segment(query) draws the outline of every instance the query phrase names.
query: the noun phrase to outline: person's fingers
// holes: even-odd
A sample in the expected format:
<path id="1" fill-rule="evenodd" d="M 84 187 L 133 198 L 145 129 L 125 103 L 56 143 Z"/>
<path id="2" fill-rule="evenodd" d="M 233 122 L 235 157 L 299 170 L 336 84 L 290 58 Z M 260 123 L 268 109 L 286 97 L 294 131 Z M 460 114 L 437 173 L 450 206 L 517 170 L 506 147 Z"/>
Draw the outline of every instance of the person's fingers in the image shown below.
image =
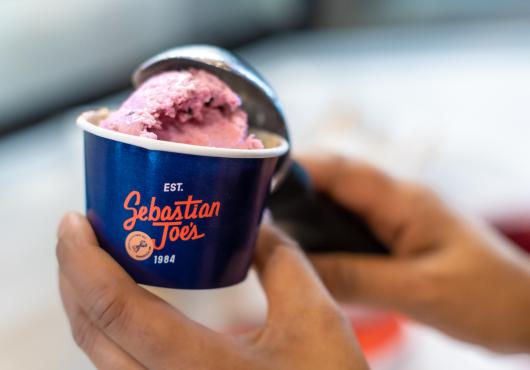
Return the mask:
<path id="1" fill-rule="evenodd" d="M 336 299 L 342 302 L 353 301 L 380 307 L 408 312 L 417 309 L 423 305 L 430 295 L 429 281 L 425 279 L 414 260 L 398 259 L 390 259 L 386 257 L 372 256 L 362 256 L 340 253 L 335 254 L 311 255 L 310 259 L 326 286 Z"/>
<path id="2" fill-rule="evenodd" d="M 96 327 L 79 306 L 75 299 L 75 293 L 71 286 L 61 274 L 59 274 L 59 283 L 61 296 L 66 313 L 71 327 L 72 335 L 77 345 L 84 351 L 96 368 L 104 370 L 108 369 L 123 370 L 136 370 L 147 369 L 138 362 L 108 338 L 100 329 Z"/>
<path id="3" fill-rule="evenodd" d="M 434 247 L 452 224 L 452 218 L 442 203 L 429 191 L 419 186 L 395 180 L 373 167 L 367 164 L 336 156 L 308 157 L 299 159 L 308 172 L 317 190 L 327 194 L 335 201 L 351 211 L 358 214 L 365 219 L 371 228 L 381 240 L 399 254 L 417 253 Z"/>
<path id="4" fill-rule="evenodd" d="M 63 217 L 58 234 L 57 256 L 61 273 L 72 287 L 80 306 L 90 320 L 106 335 L 119 346 L 148 368 L 166 368 L 174 365 L 174 360 L 178 359 L 183 368 L 204 367 L 217 354 L 226 357 L 230 355 L 229 342 L 221 339 L 221 335 L 213 332 L 186 318 L 167 303 L 137 285 L 115 261 L 96 244 L 96 239 L 88 222 L 83 216 L 73 213 Z M 203 352 L 211 353 L 212 357 L 200 356 Z"/>
<path id="5" fill-rule="evenodd" d="M 384 173 L 365 163 L 349 159 L 341 156 L 333 155 L 325 155 L 316 157 L 305 156 L 297 159 L 308 173 L 316 189 L 327 194 L 340 204 L 347 208 L 363 216 L 370 217 L 374 210 L 379 208 L 378 203 L 384 203 L 383 197 L 387 197 L 396 191 L 396 182 Z"/>
<path id="6" fill-rule="evenodd" d="M 397 192 L 397 185 L 395 181 L 380 171 L 364 163 L 354 161 L 338 156 L 305 157 L 299 159 L 302 165 L 308 173 L 317 191 L 324 193 L 340 205 L 364 218 L 373 230 L 382 241 L 388 244 L 392 244 L 396 234 L 400 229 L 401 214 L 402 210 L 394 205 Z"/>
<path id="7" fill-rule="evenodd" d="M 323 285 L 309 262 L 295 243 L 287 237 L 278 229 L 268 222 L 264 222 L 261 227 L 257 243 L 255 265 L 268 302 L 268 315 L 269 323 L 281 322 L 283 327 L 298 326 L 301 320 L 307 320 L 307 315 L 320 315 L 322 310 L 326 310 L 331 314 L 337 313 L 337 319 L 340 315 L 338 308 L 329 293 Z"/>

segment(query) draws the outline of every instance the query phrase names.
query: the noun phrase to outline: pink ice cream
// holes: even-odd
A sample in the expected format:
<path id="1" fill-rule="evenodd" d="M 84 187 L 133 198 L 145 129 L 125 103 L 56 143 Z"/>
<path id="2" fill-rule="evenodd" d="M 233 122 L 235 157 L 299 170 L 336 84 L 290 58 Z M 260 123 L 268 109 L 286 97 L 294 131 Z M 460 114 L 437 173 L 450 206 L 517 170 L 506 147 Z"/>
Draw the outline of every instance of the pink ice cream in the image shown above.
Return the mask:
<path id="1" fill-rule="evenodd" d="M 241 100 L 225 83 L 215 76 L 205 71 L 196 69 L 163 72 L 145 81 L 119 108 L 100 123 L 101 127 L 132 135 L 167 141 L 204 146 L 225 148 L 256 149 L 264 148 L 262 142 L 254 136 L 248 134 L 247 114 L 241 109 Z"/>

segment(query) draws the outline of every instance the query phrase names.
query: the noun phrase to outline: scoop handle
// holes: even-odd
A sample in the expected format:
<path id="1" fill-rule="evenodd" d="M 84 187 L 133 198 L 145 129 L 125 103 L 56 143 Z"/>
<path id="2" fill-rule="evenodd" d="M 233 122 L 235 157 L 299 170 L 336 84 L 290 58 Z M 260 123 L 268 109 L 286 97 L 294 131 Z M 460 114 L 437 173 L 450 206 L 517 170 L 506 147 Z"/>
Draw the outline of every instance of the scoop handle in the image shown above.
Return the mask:
<path id="1" fill-rule="evenodd" d="M 326 196 L 315 191 L 309 177 L 305 171 L 295 160 L 292 164 L 282 182 L 269 197 L 268 206 L 271 211 L 275 221 L 282 229 L 299 243 L 304 250 L 317 253 L 338 252 L 381 254 L 388 254 L 389 250 L 373 233 L 364 221 L 357 215 L 345 209 Z"/>

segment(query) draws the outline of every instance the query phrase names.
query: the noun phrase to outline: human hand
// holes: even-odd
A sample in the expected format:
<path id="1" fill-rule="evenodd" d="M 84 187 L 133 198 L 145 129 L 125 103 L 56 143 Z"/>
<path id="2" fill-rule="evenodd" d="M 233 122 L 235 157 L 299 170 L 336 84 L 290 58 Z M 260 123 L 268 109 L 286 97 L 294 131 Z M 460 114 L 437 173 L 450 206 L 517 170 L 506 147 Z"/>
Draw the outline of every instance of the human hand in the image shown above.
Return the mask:
<path id="1" fill-rule="evenodd" d="M 136 284 L 126 273 L 98 244 L 91 227 L 83 215 L 69 214 L 64 217 L 59 228 L 57 250 L 61 296 L 76 341 L 98 369 L 214 369 L 218 370 L 257 369 L 312 369 L 319 370 L 368 369 L 350 326 L 310 265 L 294 243 L 272 226 L 263 226 L 258 239 L 256 265 L 259 277 L 268 301 L 268 314 L 266 323 L 263 327 L 239 336 L 231 336 L 218 333 L 188 319 L 172 306 Z"/>
<path id="2" fill-rule="evenodd" d="M 394 180 L 368 165 L 337 157 L 303 158 L 301 162 L 311 176 L 318 191 L 325 193 L 341 205 L 363 217 L 379 238 L 390 247 L 392 255 L 388 257 L 341 254 L 312 255 L 311 259 L 326 285 L 336 298 L 344 302 L 355 302 L 403 312 L 418 320 L 435 327 L 457 338 L 504 352 L 530 352 L 530 259 L 488 228 L 466 220 L 450 210 L 431 193 L 422 187 Z"/>

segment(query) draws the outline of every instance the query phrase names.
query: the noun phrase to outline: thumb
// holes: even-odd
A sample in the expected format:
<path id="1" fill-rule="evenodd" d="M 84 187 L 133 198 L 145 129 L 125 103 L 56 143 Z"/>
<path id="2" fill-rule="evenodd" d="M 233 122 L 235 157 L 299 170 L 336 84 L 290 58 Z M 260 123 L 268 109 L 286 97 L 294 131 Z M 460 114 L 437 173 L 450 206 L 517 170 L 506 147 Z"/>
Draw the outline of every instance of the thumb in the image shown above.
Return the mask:
<path id="1" fill-rule="evenodd" d="M 265 221 L 261 228 L 257 243 L 255 263 L 259 278 L 267 297 L 268 305 L 268 321 L 280 321 L 288 325 L 298 325 L 299 320 L 307 320 L 307 315 L 301 315 L 301 311 L 310 314 L 318 314 L 318 310 L 307 310 L 308 307 L 330 308 L 334 310 L 339 308 L 323 284 L 305 256 L 296 244 L 277 228 Z"/>
<path id="2" fill-rule="evenodd" d="M 382 308 L 408 312 L 417 308 L 421 297 L 425 297 L 425 282 L 422 278 L 414 260 L 406 259 L 391 259 L 375 256 L 353 256 L 349 254 L 336 253 L 338 254 L 311 255 L 310 259 L 325 285 L 336 299 L 343 302 L 353 301 Z"/>

